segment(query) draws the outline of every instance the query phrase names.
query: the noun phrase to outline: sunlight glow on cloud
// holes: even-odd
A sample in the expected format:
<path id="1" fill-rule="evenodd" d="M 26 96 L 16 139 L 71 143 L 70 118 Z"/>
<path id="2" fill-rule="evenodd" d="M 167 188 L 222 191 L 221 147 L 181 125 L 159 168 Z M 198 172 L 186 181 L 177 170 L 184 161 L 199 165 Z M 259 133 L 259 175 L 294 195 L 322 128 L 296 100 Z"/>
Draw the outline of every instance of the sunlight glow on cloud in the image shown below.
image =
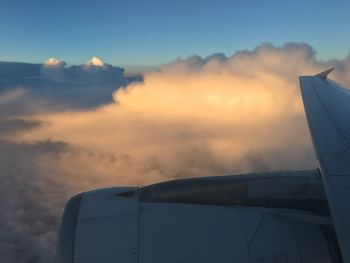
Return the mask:
<path id="1" fill-rule="evenodd" d="M 49 67 L 61 67 L 65 65 L 66 64 L 65 62 L 55 58 L 49 58 L 46 62 L 45 60 L 44 66 Z"/>
<path id="2" fill-rule="evenodd" d="M 280 49 L 269 45 L 263 45 L 251 52 L 239 52 L 228 58 L 221 55 L 214 55 L 205 59 L 195 56 L 184 60 L 180 59 L 144 76 L 144 81 L 130 84 L 127 88 L 118 89 L 114 94 L 115 102 L 92 111 L 51 114 L 38 116 L 39 120 L 49 124 L 24 135 L 23 139 L 31 141 L 46 139 L 62 141 L 90 152 L 110 153 L 118 160 L 126 155 L 129 163 L 121 161 L 116 162 L 108 169 L 104 170 L 103 176 L 95 179 L 103 184 L 143 184 L 171 178 L 210 175 L 268 169 L 306 168 L 315 164 L 306 124 L 298 86 L 298 76 L 304 73 L 311 74 L 322 70 L 324 66 L 315 60 L 314 52 L 310 46 L 303 44 L 287 44 Z M 86 163 L 88 167 L 94 162 L 90 161 Z"/>
<path id="3" fill-rule="evenodd" d="M 90 59 L 92 60 L 87 61 L 86 65 L 89 66 L 104 67 L 105 65 L 105 64 L 102 59 L 99 58 L 95 56 L 94 56 Z"/>

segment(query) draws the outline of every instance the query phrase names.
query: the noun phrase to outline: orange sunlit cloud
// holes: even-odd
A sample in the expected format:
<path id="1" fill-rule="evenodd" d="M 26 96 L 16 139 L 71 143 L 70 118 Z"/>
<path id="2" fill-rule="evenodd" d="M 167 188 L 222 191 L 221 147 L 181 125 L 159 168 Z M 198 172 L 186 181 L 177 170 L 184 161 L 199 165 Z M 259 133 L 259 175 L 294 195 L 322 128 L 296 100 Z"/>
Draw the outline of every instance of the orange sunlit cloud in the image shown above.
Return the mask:
<path id="1" fill-rule="evenodd" d="M 23 134 L 20 140 L 33 141 L 46 139 L 63 141 L 76 148 L 74 153 L 63 154 L 56 160 L 43 156 L 46 160 L 44 165 L 55 166 L 60 174 L 69 174 L 69 180 L 80 189 L 119 184 L 143 184 L 180 177 L 214 175 L 261 170 L 305 168 L 315 165 L 299 91 L 297 77 L 303 72 L 317 72 L 320 66 L 302 50 L 284 51 L 266 48 L 242 58 L 240 54 L 224 61 L 218 61 L 215 57 L 205 63 L 193 66 L 188 60 L 178 61 L 163 67 L 160 71 L 152 72 L 145 75 L 144 81 L 132 84 L 126 88 L 117 90 L 114 95 L 115 102 L 93 110 L 82 112 L 67 112 L 37 116 L 45 124 L 40 128 Z M 294 60 L 294 65 L 288 64 L 287 71 L 281 72 L 281 66 Z M 303 63 L 297 63 L 295 56 L 303 58 Z M 270 65 L 266 65 L 266 52 L 269 56 Z M 254 61 L 255 67 L 248 66 Z"/>

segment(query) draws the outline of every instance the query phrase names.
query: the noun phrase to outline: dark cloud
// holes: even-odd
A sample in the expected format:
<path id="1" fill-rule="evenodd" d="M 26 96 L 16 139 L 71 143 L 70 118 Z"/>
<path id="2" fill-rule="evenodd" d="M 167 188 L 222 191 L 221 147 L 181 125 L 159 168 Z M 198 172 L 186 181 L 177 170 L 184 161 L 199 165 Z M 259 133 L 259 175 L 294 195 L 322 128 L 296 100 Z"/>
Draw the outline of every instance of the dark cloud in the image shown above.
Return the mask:
<path id="1" fill-rule="evenodd" d="M 1 228 L 0 235 L 0 254 L 3 262 L 54 262 L 54 255 L 57 232 L 60 217 L 64 203 L 70 193 L 68 187 L 57 182 L 48 174 L 40 168 L 38 159 L 41 155 L 56 154 L 62 150 L 62 143 L 42 142 L 30 144 L 22 143 L 15 143 L 0 141 L 0 177 L 1 181 L 0 188 L 0 208 L 1 206 L 0 219 Z"/>
<path id="2" fill-rule="evenodd" d="M 81 85 L 85 86 L 96 85 L 103 85 L 101 86 L 110 85 L 116 87 L 127 84 L 127 80 L 124 76 L 124 69 L 107 64 L 106 64 L 101 61 L 102 64 L 97 66 L 92 63 L 78 66 L 74 65 L 70 67 L 66 67 L 66 63 L 59 61 L 52 63 L 46 63 L 42 66 L 41 70 L 43 77 L 50 81 L 67 85 Z"/>
<path id="3" fill-rule="evenodd" d="M 27 63 L 9 62 L 0 62 L 0 83 L 1 87 L 8 85 L 8 86 L 19 83 L 27 79 L 32 79 L 40 76 L 40 72 L 41 70 L 42 64 L 31 64 Z"/>
<path id="4" fill-rule="evenodd" d="M 42 123 L 39 121 L 28 120 L 18 119 L 1 119 L 0 117 L 0 137 L 3 135 L 14 135 L 19 132 L 25 131 L 29 129 L 37 128 Z"/>
<path id="5" fill-rule="evenodd" d="M 7 115 L 30 114 L 46 111 L 56 111 L 60 110 L 90 108 L 114 101 L 112 95 L 115 90 L 132 82 L 142 80 L 142 76 L 136 74 L 127 76 L 124 73 L 124 69 L 107 64 L 103 64 L 103 66 L 97 66 L 90 64 L 68 66 L 62 61 L 51 59 L 49 64 L 36 64 L 5 62 L 0 62 L 0 115 L 7 116 Z M 5 102 L 1 103 L 1 97 L 20 92 L 22 95 L 12 99 L 9 103 Z"/>

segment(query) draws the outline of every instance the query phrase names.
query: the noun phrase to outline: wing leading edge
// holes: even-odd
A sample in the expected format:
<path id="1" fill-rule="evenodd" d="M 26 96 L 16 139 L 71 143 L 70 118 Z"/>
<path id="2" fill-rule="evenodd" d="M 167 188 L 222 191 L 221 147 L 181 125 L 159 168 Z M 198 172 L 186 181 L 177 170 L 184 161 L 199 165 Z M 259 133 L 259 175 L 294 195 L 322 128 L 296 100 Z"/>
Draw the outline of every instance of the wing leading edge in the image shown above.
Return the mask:
<path id="1" fill-rule="evenodd" d="M 328 201 L 332 215 L 344 261 L 345 262 L 350 262 L 350 208 L 347 201 L 350 200 L 350 96 L 350 92 L 339 84 L 327 78 L 328 74 L 333 70 L 329 69 L 314 76 L 302 76 L 299 78 L 302 96 L 306 115 L 312 139 L 317 156 L 325 188 Z"/>

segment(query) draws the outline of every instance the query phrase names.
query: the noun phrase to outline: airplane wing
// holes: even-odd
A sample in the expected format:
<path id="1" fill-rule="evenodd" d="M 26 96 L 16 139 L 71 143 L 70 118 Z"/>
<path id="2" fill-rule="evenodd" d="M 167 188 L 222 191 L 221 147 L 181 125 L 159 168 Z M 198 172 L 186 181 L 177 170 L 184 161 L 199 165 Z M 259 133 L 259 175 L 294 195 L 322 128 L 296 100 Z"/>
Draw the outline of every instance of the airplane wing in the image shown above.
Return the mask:
<path id="1" fill-rule="evenodd" d="M 350 208 L 349 204 L 350 198 L 350 92 L 339 84 L 327 78 L 332 69 L 330 69 L 313 76 L 302 76 L 299 78 L 303 101 L 311 135 L 318 159 L 320 169 L 325 187 L 327 197 L 344 262 L 350 262 Z"/>

